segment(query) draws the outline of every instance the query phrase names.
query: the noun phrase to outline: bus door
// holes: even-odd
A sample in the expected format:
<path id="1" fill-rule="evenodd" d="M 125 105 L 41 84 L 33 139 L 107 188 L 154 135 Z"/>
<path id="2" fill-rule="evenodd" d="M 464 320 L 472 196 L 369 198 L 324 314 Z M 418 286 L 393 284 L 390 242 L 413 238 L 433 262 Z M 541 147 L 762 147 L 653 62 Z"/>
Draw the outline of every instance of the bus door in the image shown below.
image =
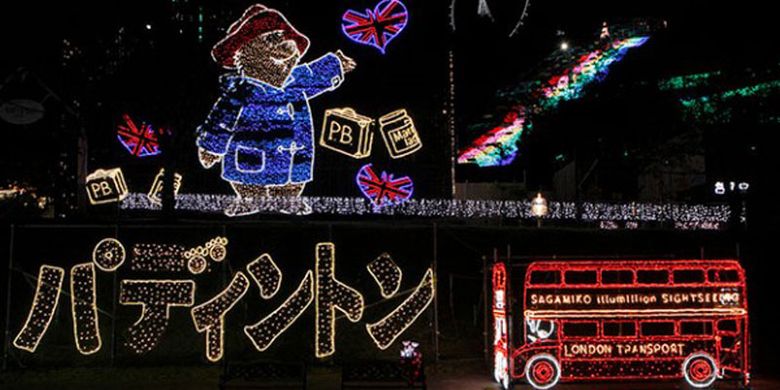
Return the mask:
<path id="1" fill-rule="evenodd" d="M 716 330 L 716 337 L 718 349 L 720 356 L 720 364 L 722 368 L 737 371 L 741 371 L 746 367 L 743 367 L 744 345 L 742 334 L 742 329 L 743 324 L 740 318 L 730 318 L 728 319 L 722 319 L 717 321 Z"/>

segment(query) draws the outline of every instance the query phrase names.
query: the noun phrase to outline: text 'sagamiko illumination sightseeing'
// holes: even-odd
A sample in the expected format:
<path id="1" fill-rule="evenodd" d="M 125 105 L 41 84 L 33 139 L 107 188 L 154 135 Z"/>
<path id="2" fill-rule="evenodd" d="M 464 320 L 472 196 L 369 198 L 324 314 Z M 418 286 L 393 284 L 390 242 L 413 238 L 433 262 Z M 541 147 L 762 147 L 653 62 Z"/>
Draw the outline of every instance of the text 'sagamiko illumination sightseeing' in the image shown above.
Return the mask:
<path id="1" fill-rule="evenodd" d="M 652 380 L 683 379 L 693 388 L 707 388 L 719 379 L 741 379 L 746 386 L 749 382 L 749 358 L 748 315 L 744 269 L 734 260 L 592 261 L 535 262 L 528 267 L 525 276 L 523 298 L 524 344 L 516 348 L 508 341 L 508 379 L 503 378 L 503 354 L 506 318 L 500 297 L 511 292 L 505 292 L 505 266 L 497 264 L 493 270 L 496 379 L 506 387 L 514 379 L 524 379 L 536 389 L 549 389 L 561 382 L 623 380 Z"/>

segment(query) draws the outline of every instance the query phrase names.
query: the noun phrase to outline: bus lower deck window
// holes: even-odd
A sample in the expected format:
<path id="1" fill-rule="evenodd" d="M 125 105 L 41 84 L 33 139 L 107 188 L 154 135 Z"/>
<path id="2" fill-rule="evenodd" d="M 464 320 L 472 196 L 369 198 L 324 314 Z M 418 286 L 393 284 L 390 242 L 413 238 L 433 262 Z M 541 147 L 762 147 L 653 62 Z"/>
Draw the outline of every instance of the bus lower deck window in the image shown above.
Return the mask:
<path id="1" fill-rule="evenodd" d="M 603 336 L 636 336 L 636 327 L 634 322 L 605 322 L 603 325 Z"/>
<path id="2" fill-rule="evenodd" d="M 563 325 L 563 331 L 564 337 L 597 336 L 597 324 L 594 322 L 565 322 Z"/>
<path id="3" fill-rule="evenodd" d="M 712 335 L 712 322 L 708 321 L 682 321 L 680 324 L 680 330 L 682 335 Z"/>

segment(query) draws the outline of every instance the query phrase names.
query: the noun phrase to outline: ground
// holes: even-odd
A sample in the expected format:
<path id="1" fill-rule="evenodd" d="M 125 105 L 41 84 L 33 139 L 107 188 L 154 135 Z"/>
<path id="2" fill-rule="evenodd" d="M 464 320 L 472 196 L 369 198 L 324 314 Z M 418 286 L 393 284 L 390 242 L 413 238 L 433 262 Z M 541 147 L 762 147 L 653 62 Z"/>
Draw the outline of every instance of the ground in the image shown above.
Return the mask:
<path id="1" fill-rule="evenodd" d="M 50 389 L 54 386 L 59 389 L 77 389 L 82 390 L 110 388 L 118 390 L 123 389 L 216 389 L 220 371 L 219 367 L 164 367 L 160 368 L 76 368 L 53 370 L 30 370 L 20 371 L 14 370 L 0 374 L 0 388 L 5 390 L 20 389 L 27 390 Z M 491 390 L 500 388 L 491 380 L 489 372 L 477 361 L 460 361 L 428 366 L 429 390 Z M 328 367 L 311 367 L 308 374 L 309 389 L 318 390 L 333 390 L 340 389 L 340 374 L 338 368 Z M 681 382 L 653 383 L 617 383 L 599 383 L 596 388 L 607 390 L 662 390 L 685 389 Z M 780 380 L 772 380 L 759 378 L 754 381 L 752 389 L 769 390 L 780 389 Z M 595 389 L 594 384 L 562 384 L 555 388 L 560 390 Z M 727 383 L 718 383 L 716 388 L 720 390 L 740 388 Z M 528 385 L 523 384 L 515 387 L 517 389 L 530 389 Z"/>

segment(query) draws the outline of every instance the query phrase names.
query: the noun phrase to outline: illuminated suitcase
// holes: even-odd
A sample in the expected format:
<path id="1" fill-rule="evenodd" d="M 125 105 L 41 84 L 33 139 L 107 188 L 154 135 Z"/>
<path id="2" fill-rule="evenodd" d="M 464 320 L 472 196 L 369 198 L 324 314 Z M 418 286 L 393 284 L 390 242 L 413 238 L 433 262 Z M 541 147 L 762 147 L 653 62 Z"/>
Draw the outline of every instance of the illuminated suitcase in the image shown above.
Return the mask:
<path id="1" fill-rule="evenodd" d="M 338 109 L 329 109 L 325 111 L 321 136 L 319 142 L 321 146 L 356 159 L 361 159 L 370 156 L 372 148 L 373 134 L 373 119 L 359 114 L 350 108 L 342 108 Z"/>
<path id="2" fill-rule="evenodd" d="M 86 189 L 90 203 L 94 205 L 122 201 L 128 194 L 128 190 L 121 168 L 115 168 L 106 170 L 100 169 L 97 170 L 86 177 Z"/>

